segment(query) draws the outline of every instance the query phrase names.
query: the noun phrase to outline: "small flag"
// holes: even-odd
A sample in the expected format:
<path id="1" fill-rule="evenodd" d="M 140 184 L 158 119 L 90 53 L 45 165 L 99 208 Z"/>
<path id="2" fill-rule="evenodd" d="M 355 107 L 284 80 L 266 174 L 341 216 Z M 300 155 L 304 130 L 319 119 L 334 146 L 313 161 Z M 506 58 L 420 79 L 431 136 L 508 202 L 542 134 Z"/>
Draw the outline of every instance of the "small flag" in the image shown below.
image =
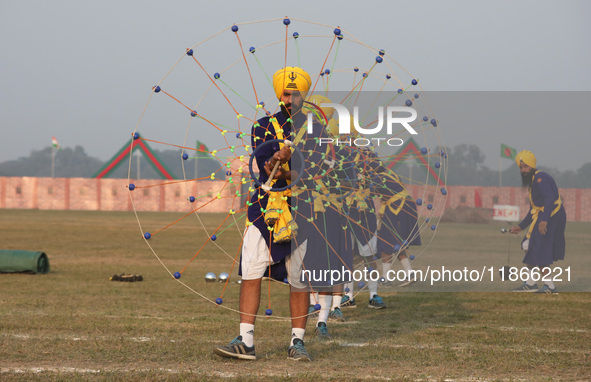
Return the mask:
<path id="1" fill-rule="evenodd" d="M 501 144 L 501 157 L 513 160 L 515 159 L 517 152 L 517 150 L 508 146 Z"/>
<path id="2" fill-rule="evenodd" d="M 206 145 L 201 142 L 202 141 L 197 140 L 196 143 L 196 148 L 198 152 L 209 153 L 211 153 L 210 152 L 206 146 Z"/>
<path id="3" fill-rule="evenodd" d="M 60 148 L 60 146 L 56 138 L 54 137 L 52 137 L 52 143 L 53 147 L 59 150 Z"/>
<path id="4" fill-rule="evenodd" d="M 482 200 L 480 195 L 478 191 L 479 190 L 475 188 L 474 191 L 474 207 L 482 207 Z"/>

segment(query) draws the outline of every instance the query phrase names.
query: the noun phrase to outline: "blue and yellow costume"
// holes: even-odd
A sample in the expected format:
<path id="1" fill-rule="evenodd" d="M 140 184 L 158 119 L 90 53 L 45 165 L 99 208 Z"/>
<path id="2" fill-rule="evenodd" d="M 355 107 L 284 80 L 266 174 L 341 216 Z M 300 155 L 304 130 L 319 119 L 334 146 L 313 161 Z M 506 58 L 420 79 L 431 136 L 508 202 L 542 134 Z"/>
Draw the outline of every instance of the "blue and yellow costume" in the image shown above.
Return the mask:
<path id="1" fill-rule="evenodd" d="M 530 203 L 530 210 L 523 220 L 518 225 L 523 231 L 529 226 L 523 241 L 529 240 L 528 247 L 523 262 L 528 265 L 541 267 L 550 265 L 555 261 L 565 259 L 565 238 L 566 214 L 558 188 L 553 178 L 548 174 L 539 170 L 535 172 L 529 193 Z M 536 161 L 532 153 L 528 151 L 522 151 L 516 155 L 516 161 L 518 165 L 522 162 L 535 169 Z M 542 220 L 547 222 L 547 232 L 543 236 L 539 231 L 539 224 Z"/>
<path id="2" fill-rule="evenodd" d="M 298 194 L 297 198 L 293 198 L 296 219 L 299 229 L 298 234 L 308 239 L 308 249 L 304 262 L 304 268 L 319 275 L 325 271 L 338 270 L 352 270 L 352 244 L 347 239 L 347 218 L 343 212 L 343 202 L 340 197 L 347 188 L 344 184 L 349 184 L 355 177 L 352 167 L 345 164 L 341 153 L 328 145 L 320 145 L 318 139 L 327 137 L 325 118 L 317 116 L 314 120 L 314 128 L 312 133 L 306 133 L 305 137 L 298 143 L 304 153 L 308 154 L 306 167 L 301 183 L 293 192 Z M 317 290 L 321 287 L 332 287 L 330 281 L 324 276 L 315 280 L 304 280 L 308 285 L 313 286 Z M 345 283 L 348 279 L 335 280 L 335 284 Z M 314 108 L 308 107 L 307 112 L 314 112 Z"/>
<path id="3" fill-rule="evenodd" d="M 393 247 L 397 244 L 404 248 L 409 245 L 421 245 L 421 241 L 418 223 L 418 214 L 415 200 L 412 198 L 399 178 L 395 173 L 385 168 L 378 162 L 371 165 L 375 169 L 372 178 L 374 194 L 381 199 L 381 206 L 379 212 L 381 219 L 381 227 L 378 232 L 378 253 L 394 253 L 395 251 Z"/>

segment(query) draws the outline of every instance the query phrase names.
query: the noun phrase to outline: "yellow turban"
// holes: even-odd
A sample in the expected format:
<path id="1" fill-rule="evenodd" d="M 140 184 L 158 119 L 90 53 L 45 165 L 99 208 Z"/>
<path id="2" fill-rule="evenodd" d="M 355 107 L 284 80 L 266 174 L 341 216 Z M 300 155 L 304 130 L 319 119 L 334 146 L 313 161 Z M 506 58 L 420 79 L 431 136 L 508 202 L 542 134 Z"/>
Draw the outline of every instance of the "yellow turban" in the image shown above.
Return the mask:
<path id="1" fill-rule="evenodd" d="M 329 136 L 336 137 L 340 137 L 339 125 L 338 118 L 331 118 L 328 123 L 327 132 Z M 360 134 L 354 126 L 354 117 L 350 115 L 350 132 L 347 136 L 343 135 L 345 137 L 358 138 Z M 334 110 L 333 113 L 334 115 Z"/>
<path id="2" fill-rule="evenodd" d="M 273 76 L 273 85 L 277 98 L 280 99 L 282 94 L 285 89 L 298 91 L 302 94 L 303 98 L 309 90 L 312 84 L 310 75 L 302 69 L 298 67 L 287 67 L 277 71 Z"/>
<path id="3" fill-rule="evenodd" d="M 536 168 L 537 162 L 536 158 L 532 152 L 527 150 L 523 150 L 516 155 L 515 159 L 518 166 L 522 163 L 523 163 L 532 168 Z"/>
<path id="4" fill-rule="evenodd" d="M 319 107 L 325 115 L 328 120 L 335 114 L 335 109 L 331 107 L 321 107 L 320 105 L 324 103 L 333 103 L 330 99 L 321 95 L 316 94 L 306 98 L 305 101 L 313 104 Z M 304 104 L 304 108 L 310 110 L 317 110 L 316 108 L 308 104 Z"/>

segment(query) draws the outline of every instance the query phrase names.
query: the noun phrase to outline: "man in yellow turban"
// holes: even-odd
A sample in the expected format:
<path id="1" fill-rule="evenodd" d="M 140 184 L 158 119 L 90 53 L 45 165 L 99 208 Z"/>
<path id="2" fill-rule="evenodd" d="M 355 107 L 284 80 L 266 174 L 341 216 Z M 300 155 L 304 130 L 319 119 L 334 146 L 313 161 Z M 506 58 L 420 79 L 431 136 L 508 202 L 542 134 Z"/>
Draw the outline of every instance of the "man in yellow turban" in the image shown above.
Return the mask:
<path id="1" fill-rule="evenodd" d="M 255 360 L 254 334 L 255 322 L 260 303 L 262 277 L 268 276 L 281 281 L 289 280 L 291 284 L 290 297 L 290 306 L 292 326 L 288 358 L 299 361 L 311 361 L 312 357 L 306 351 L 303 340 L 307 319 L 309 296 L 307 289 L 296 282 L 301 278 L 290 271 L 289 263 L 305 256 L 308 241 L 300 235 L 290 241 L 275 242 L 263 217 L 272 194 L 274 198 L 277 193 L 265 191 L 262 187 L 257 187 L 251 198 L 247 214 L 247 225 L 243 239 L 239 273 L 242 277 L 240 296 L 240 334 L 228 344 L 214 347 L 213 352 L 219 356 L 249 360 Z M 281 106 L 280 112 L 260 118 L 252 127 L 251 142 L 256 163 L 260 170 L 258 182 L 264 185 L 268 180 L 276 163 L 280 162 L 286 166 L 279 166 L 274 178 L 273 189 L 285 188 L 292 176 L 291 165 L 291 148 L 279 142 L 273 142 L 257 149 L 265 142 L 272 140 L 282 141 L 291 137 L 306 121 L 306 116 L 301 111 L 304 99 L 311 86 L 310 76 L 303 69 L 295 67 L 287 67 L 277 71 L 273 77 L 273 87 Z M 291 206 L 291 196 L 287 196 L 287 205 Z"/>
<path id="2" fill-rule="evenodd" d="M 304 100 L 311 87 L 312 82 L 309 74 L 299 67 L 287 67 L 278 70 L 273 76 L 273 87 L 276 95 L 280 103 L 282 111 L 290 117 L 294 116 L 300 111 L 303 106 Z"/>
<path id="3" fill-rule="evenodd" d="M 521 173 L 523 187 L 529 189 L 530 209 L 527 215 L 518 225 L 511 228 L 511 233 L 516 234 L 529 227 L 527 232 L 522 242 L 522 247 L 525 252 L 524 262 L 532 272 L 520 287 L 512 290 L 518 292 L 557 293 L 549 267 L 554 261 L 563 260 L 565 255 L 565 237 L 566 215 L 558 188 L 553 178 L 545 172 L 537 170 L 537 159 L 531 151 L 523 150 L 514 157 Z M 536 281 L 543 278 L 545 282 L 542 288 L 538 288 Z"/>

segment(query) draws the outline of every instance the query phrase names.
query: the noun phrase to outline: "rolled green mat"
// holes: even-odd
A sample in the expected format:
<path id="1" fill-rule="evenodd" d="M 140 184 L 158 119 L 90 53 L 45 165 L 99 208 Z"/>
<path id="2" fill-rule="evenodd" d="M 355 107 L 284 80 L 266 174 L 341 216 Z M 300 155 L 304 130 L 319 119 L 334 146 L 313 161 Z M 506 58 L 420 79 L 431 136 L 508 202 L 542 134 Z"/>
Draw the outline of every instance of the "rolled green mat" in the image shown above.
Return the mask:
<path id="1" fill-rule="evenodd" d="M 47 256 L 44 252 L 38 251 L 12 250 L 0 250 L 0 272 L 17 272 L 48 273 L 50 269 L 49 260 Z"/>

